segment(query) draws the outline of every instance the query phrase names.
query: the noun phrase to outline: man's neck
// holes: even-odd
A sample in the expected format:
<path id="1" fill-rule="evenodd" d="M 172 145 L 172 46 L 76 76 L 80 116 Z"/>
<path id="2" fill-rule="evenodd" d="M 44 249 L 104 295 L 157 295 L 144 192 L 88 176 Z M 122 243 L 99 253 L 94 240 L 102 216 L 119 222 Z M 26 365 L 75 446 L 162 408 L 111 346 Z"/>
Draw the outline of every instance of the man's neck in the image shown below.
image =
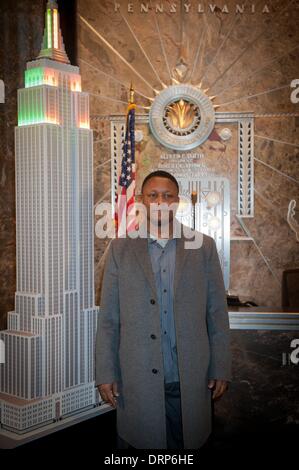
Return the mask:
<path id="1" fill-rule="evenodd" d="M 172 224 L 171 224 L 168 229 L 168 231 L 164 229 L 161 227 L 150 227 L 150 229 L 148 232 L 148 234 L 154 238 L 159 239 L 169 239 L 173 238 L 173 229 Z"/>

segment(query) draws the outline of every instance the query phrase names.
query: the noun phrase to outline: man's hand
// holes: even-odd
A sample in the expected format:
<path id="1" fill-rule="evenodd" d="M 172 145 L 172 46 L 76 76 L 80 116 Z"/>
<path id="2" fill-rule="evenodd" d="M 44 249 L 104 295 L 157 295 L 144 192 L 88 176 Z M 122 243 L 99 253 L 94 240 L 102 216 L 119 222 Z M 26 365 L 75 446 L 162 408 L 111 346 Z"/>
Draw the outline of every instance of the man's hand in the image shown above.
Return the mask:
<path id="1" fill-rule="evenodd" d="M 120 396 L 119 395 L 117 391 L 117 383 L 115 382 L 111 384 L 102 384 L 98 385 L 98 389 L 101 396 L 103 400 L 107 403 L 108 403 L 115 408 L 116 408 L 117 402 L 116 397 Z"/>
<path id="2" fill-rule="evenodd" d="M 228 382 L 224 380 L 210 379 L 208 383 L 208 388 L 214 391 L 213 392 L 212 398 L 213 400 L 218 399 L 221 397 L 228 388 Z"/>

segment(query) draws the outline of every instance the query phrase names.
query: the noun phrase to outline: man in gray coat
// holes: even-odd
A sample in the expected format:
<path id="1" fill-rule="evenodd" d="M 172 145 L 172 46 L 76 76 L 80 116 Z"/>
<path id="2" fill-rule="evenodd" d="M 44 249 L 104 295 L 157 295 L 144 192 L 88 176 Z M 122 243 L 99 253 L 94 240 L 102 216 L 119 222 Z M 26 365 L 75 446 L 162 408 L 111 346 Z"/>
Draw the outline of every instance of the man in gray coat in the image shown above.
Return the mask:
<path id="1" fill-rule="evenodd" d="M 103 399 L 117 409 L 117 430 L 122 442 L 139 449 L 199 449 L 206 441 L 211 432 L 211 401 L 220 398 L 227 388 L 227 384 L 231 377 L 231 360 L 227 306 L 222 274 L 215 243 L 212 238 L 198 232 L 192 233 L 201 237 L 200 247 L 188 249 L 187 239 L 183 232 L 181 238 L 173 231 L 174 211 L 169 211 L 168 225 L 169 233 L 165 239 L 162 232 L 164 221 L 162 208 L 179 202 L 179 187 L 175 178 L 167 172 L 157 171 L 147 176 L 142 185 L 142 200 L 147 212 L 147 222 L 151 222 L 146 237 L 116 239 L 112 241 L 105 266 L 100 306 L 100 313 L 96 344 L 96 383 Z M 152 207 L 159 208 L 154 223 L 151 211 Z"/>

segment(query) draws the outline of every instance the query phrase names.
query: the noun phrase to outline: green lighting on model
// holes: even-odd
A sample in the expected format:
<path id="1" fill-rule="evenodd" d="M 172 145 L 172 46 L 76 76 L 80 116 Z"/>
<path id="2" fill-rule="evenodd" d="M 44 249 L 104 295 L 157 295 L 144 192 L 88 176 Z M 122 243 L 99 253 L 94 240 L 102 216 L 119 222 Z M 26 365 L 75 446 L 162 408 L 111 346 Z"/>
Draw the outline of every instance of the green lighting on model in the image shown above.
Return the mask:
<path id="1" fill-rule="evenodd" d="M 48 9 L 47 12 L 47 28 L 48 42 L 47 47 L 48 45 L 48 49 L 52 48 L 52 20 L 51 9 Z"/>
<path id="2" fill-rule="evenodd" d="M 43 84 L 44 70 L 43 68 L 37 67 L 35 68 L 29 69 L 25 71 L 25 88 L 36 86 Z"/>

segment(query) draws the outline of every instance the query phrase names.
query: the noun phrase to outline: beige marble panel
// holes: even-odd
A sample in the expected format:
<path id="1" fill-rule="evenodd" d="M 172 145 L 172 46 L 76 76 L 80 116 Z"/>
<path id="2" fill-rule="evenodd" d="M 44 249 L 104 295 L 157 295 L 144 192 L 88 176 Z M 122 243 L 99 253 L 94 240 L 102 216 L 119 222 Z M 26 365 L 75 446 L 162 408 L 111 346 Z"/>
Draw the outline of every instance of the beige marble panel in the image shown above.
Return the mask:
<path id="1" fill-rule="evenodd" d="M 136 91 L 151 98 L 155 96 L 152 88 L 161 89 L 161 82 L 170 85 L 169 69 L 171 73 L 181 55 L 189 65 L 187 81 L 197 85 L 204 76 L 203 84 L 205 88 L 211 87 L 208 93 L 217 95 L 215 104 L 233 103 L 219 107 L 219 111 L 253 112 L 257 114 L 299 113 L 299 106 L 290 102 L 290 82 L 299 75 L 298 63 L 299 49 L 294 49 L 298 42 L 299 2 L 289 7 L 287 2 L 274 1 L 270 2 L 247 2 L 248 8 L 245 14 L 235 15 L 235 1 L 215 2 L 217 6 L 214 15 L 209 10 L 209 2 L 187 2 L 193 9 L 181 16 L 179 2 L 151 2 L 153 9 L 147 13 L 141 13 L 139 7 L 142 2 L 117 1 L 121 10 L 115 13 L 113 1 L 78 0 L 78 11 L 136 70 L 143 80 L 125 64 L 93 33 L 79 19 L 78 30 L 78 50 L 84 88 L 103 97 L 91 97 L 91 113 L 96 116 L 125 113 L 126 105 L 113 100 L 126 100 L 128 88 L 132 80 Z M 298 185 L 256 161 L 255 166 L 255 218 L 245 220 L 246 225 L 272 268 L 273 277 L 252 241 L 231 241 L 231 272 L 230 291 L 244 299 L 251 299 L 262 305 L 274 306 L 280 304 L 280 281 L 283 269 L 299 266 L 299 245 L 286 221 L 288 203 L 292 198 L 299 199 Z M 255 143 L 255 154 L 257 158 L 294 178 L 299 179 L 298 147 L 256 138 Z M 294 143 L 299 142 L 297 117 L 256 117 L 255 122 L 255 133 L 261 136 Z M 95 145 L 95 200 L 104 197 L 109 201 L 110 165 L 97 166 L 111 157 L 108 143 Z M 149 171 L 156 157 L 156 145 L 152 138 L 147 138 L 137 146 L 136 159 L 140 169 Z M 228 152 L 223 152 L 223 173 L 233 171 L 232 187 L 235 192 L 236 164 Z M 109 133 L 109 121 L 94 121 L 97 136 Z M 139 114 L 145 112 L 142 106 L 149 106 L 151 102 L 136 93 Z M 96 261 L 98 264 L 105 247 L 105 242 L 96 239 Z M 121 15 L 126 18 L 151 62 L 151 67 Z M 202 33 L 204 39 L 193 71 L 193 66 Z M 154 13 L 156 3 L 163 4 L 165 12 Z M 197 14 L 198 3 L 204 6 L 205 14 Z M 260 94 L 266 91 L 283 86 L 288 86 L 272 93 Z M 177 4 L 177 13 L 170 13 L 170 7 L 173 3 Z M 269 7 L 270 14 L 260 13 L 266 3 Z M 226 15 L 219 10 L 226 4 L 230 12 Z M 128 3 L 132 3 L 133 13 L 128 13 Z M 254 3 L 256 7 L 255 15 L 249 9 Z M 157 23 L 161 33 L 162 45 L 158 35 Z M 242 234 L 240 227 L 233 228 Z M 183 48 L 181 42 L 183 23 Z M 245 98 L 256 94 L 260 96 Z"/>

